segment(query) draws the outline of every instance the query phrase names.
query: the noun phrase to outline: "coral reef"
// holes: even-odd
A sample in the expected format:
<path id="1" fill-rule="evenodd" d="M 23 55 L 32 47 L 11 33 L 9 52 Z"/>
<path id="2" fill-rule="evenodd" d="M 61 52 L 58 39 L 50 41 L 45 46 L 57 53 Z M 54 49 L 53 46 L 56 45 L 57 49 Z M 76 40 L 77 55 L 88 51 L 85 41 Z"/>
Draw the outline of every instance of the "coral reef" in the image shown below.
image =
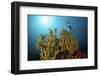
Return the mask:
<path id="1" fill-rule="evenodd" d="M 41 34 L 41 35 L 37 41 L 37 46 L 40 51 L 40 58 L 41 60 L 45 60 L 60 59 L 73 59 L 80 58 L 84 58 L 87 56 L 85 54 L 80 51 L 79 45 L 77 40 L 73 35 L 73 34 L 67 31 L 63 30 L 61 30 L 60 35 L 60 37 L 57 37 L 56 34 L 57 29 L 54 30 L 54 31 L 51 29 L 49 29 L 49 33 L 50 34 L 46 35 Z"/>

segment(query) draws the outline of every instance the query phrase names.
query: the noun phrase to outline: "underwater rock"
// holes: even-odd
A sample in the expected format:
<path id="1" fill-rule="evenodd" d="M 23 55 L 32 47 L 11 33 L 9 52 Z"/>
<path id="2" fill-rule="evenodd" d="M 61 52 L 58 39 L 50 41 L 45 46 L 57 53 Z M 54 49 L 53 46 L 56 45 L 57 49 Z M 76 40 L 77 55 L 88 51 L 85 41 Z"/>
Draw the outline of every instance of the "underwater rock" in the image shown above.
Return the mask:
<path id="1" fill-rule="evenodd" d="M 75 59 L 86 58 L 86 55 L 80 51 L 76 51 L 72 53 L 66 52 L 68 51 L 62 51 L 64 52 L 60 52 L 56 55 L 56 59 Z"/>
<path id="2" fill-rule="evenodd" d="M 73 58 L 86 58 L 86 54 L 85 54 L 79 50 L 80 51 L 75 51 L 73 54 Z"/>

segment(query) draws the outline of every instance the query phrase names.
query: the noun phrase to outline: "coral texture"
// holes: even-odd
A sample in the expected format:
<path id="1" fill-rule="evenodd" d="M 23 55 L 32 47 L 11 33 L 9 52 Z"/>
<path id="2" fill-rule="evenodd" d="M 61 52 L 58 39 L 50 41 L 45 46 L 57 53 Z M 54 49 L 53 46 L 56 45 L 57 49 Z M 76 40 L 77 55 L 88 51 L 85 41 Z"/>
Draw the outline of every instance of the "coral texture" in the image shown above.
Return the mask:
<path id="1" fill-rule="evenodd" d="M 54 30 L 54 31 L 51 29 L 49 29 L 49 31 L 48 35 L 46 35 L 40 34 L 42 35 L 38 38 L 37 45 L 37 46 L 40 51 L 40 59 L 42 60 L 46 60 L 61 59 L 73 59 L 80 58 L 84 58 L 87 56 L 85 54 L 80 51 L 79 45 L 77 40 L 73 35 L 73 34 L 67 31 L 61 30 L 60 35 L 60 37 L 57 37 L 56 33 L 57 29 Z"/>

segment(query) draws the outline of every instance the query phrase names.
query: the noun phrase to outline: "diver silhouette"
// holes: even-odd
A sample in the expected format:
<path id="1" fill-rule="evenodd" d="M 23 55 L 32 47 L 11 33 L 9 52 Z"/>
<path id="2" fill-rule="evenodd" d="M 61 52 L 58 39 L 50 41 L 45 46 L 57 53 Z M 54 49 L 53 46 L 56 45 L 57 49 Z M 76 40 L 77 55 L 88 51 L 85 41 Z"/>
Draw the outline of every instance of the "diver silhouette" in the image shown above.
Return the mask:
<path id="1" fill-rule="evenodd" d="M 66 27 L 68 32 L 75 33 L 75 30 L 74 30 L 69 22 L 67 22 L 67 27 Z"/>

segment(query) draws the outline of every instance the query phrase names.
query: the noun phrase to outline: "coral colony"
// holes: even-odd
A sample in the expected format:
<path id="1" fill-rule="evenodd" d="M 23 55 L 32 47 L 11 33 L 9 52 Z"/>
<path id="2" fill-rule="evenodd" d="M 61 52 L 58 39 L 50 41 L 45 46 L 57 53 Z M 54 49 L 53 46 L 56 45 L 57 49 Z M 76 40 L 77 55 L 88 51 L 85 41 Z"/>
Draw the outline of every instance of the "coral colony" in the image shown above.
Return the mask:
<path id="1" fill-rule="evenodd" d="M 43 60 L 48 60 L 63 59 L 75 59 L 86 58 L 86 54 L 81 51 L 79 45 L 78 41 L 77 40 L 73 34 L 73 30 L 74 31 L 69 23 L 67 23 L 67 29 L 70 29 L 68 30 L 63 30 L 65 29 L 60 30 L 59 37 L 56 35 L 57 29 L 55 28 L 56 29 L 51 29 L 47 30 L 49 31 L 48 35 L 42 34 L 41 35 L 38 39 L 37 42 L 37 46 L 40 51 L 40 59 Z"/>

